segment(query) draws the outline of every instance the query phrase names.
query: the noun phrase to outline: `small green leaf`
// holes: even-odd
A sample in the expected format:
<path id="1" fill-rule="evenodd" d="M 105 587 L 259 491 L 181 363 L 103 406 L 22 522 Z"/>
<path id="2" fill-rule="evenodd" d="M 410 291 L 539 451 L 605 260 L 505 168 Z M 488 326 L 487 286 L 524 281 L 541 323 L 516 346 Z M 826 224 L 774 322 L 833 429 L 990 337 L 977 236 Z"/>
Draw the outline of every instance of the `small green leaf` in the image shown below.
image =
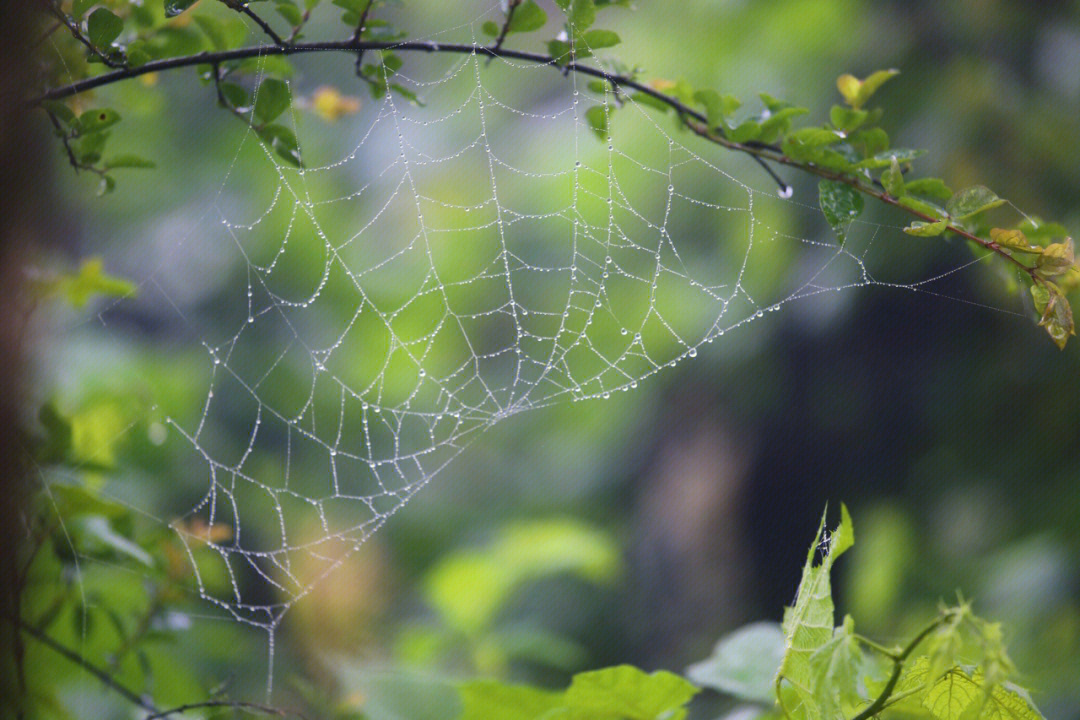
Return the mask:
<path id="1" fill-rule="evenodd" d="M 746 120 L 733 129 L 728 133 L 728 137 L 734 142 L 739 143 L 745 143 L 755 141 L 761 136 L 761 127 L 758 122 L 751 120 Z"/>
<path id="2" fill-rule="evenodd" d="M 830 114 L 830 122 L 838 129 L 850 133 L 865 123 L 869 115 L 866 111 L 849 108 L 838 105 L 834 105 L 831 109 Z"/>
<path id="3" fill-rule="evenodd" d="M 531 32 L 542 28 L 547 22 L 547 13 L 533 0 L 524 0 L 516 9 L 513 15 L 508 29 L 509 33 Z"/>
<path id="4" fill-rule="evenodd" d="M 776 141 L 790 129 L 792 118 L 807 114 L 809 109 L 801 107 L 789 106 L 774 111 L 760 123 L 761 131 L 759 141 L 770 144 Z"/>
<path id="5" fill-rule="evenodd" d="M 493 21 L 484 21 L 481 27 L 482 32 L 492 37 L 496 37 L 500 34 L 501 30 L 500 26 Z"/>
<path id="6" fill-rule="evenodd" d="M 850 74 L 841 75 L 837 80 L 837 87 L 847 103 L 854 109 L 859 110 L 880 87 L 885 82 L 899 74 L 899 70 L 885 70 L 875 72 L 862 81 Z"/>
<path id="7" fill-rule="evenodd" d="M 268 143 L 279 156 L 295 166 L 302 167 L 302 162 L 297 141 L 294 133 L 286 127 L 279 125 L 266 125 L 258 131 L 263 140 Z"/>
<path id="8" fill-rule="evenodd" d="M 596 8 L 594 0 L 555 0 L 557 5 L 564 11 L 569 25 L 576 33 L 584 33 L 596 20 Z"/>
<path id="9" fill-rule="evenodd" d="M 1075 264 L 1074 249 L 1071 239 L 1065 241 L 1047 245 L 1036 260 L 1036 266 L 1045 277 L 1063 273 Z"/>
<path id="10" fill-rule="evenodd" d="M 266 78 L 260 84 L 256 93 L 254 110 L 256 115 L 264 122 L 270 122 L 282 114 L 291 105 L 291 93 L 287 82 L 274 78 Z"/>
<path id="11" fill-rule="evenodd" d="M 547 43 L 548 54 L 553 58 L 558 65 L 565 65 L 570 59 L 571 45 L 567 42 L 560 40 L 552 40 Z"/>
<path id="12" fill-rule="evenodd" d="M 585 32 L 582 36 L 583 42 L 589 49 L 594 50 L 612 47 L 619 44 L 621 40 L 618 34 L 609 30 L 596 29 Z"/>
<path id="13" fill-rule="evenodd" d="M 910 193 L 944 201 L 950 200 L 954 192 L 945 184 L 943 180 L 936 178 L 922 178 L 920 179 L 912 180 L 906 183 L 906 189 Z"/>
<path id="14" fill-rule="evenodd" d="M 236 109 L 244 110 L 249 106 L 250 100 L 250 96 L 246 89 L 238 84 L 226 82 L 222 82 L 220 85 L 221 92 L 229 106 Z"/>
<path id="15" fill-rule="evenodd" d="M 114 125 L 120 121 L 120 115 L 114 110 L 106 108 L 87 110 L 78 117 L 78 127 L 80 134 L 87 134 L 98 133 Z"/>
<path id="16" fill-rule="evenodd" d="M 1034 254 L 1042 253 L 1045 249 L 1031 244 L 1023 231 L 1018 229 L 1012 229 L 992 228 L 989 232 L 990 239 L 997 244 L 1010 250 L 1027 253 Z"/>
<path id="17" fill-rule="evenodd" d="M 794 159 L 802 161 L 814 161 L 822 149 L 841 142 L 844 138 L 834 130 L 827 128 L 811 127 L 796 130 L 785 137 L 782 144 L 782 149 L 785 155 Z"/>
<path id="18" fill-rule="evenodd" d="M 275 9 L 282 18 L 293 27 L 297 27 L 303 24 L 303 14 L 297 6 L 287 0 L 278 0 L 275 4 Z"/>
<path id="19" fill-rule="evenodd" d="M 888 149 L 890 141 L 888 135 L 883 129 L 875 127 L 858 130 L 849 137 L 849 144 L 859 152 L 862 157 L 867 158 L 872 157 Z"/>
<path id="20" fill-rule="evenodd" d="M 819 184 L 819 204 L 827 221 L 832 228 L 841 244 L 844 242 L 848 226 L 861 214 L 864 207 L 864 200 L 861 194 L 851 186 L 843 183 L 823 179 Z"/>
<path id="21" fill-rule="evenodd" d="M 948 224 L 947 220 L 940 220 L 940 221 L 929 223 L 921 221 L 914 221 L 909 226 L 904 228 L 904 232 L 910 235 L 924 237 L 939 236 L 945 232 Z"/>
<path id="22" fill-rule="evenodd" d="M 992 191 L 984 186 L 976 185 L 957 192 L 947 203 L 946 210 L 951 216 L 957 219 L 965 219 L 1004 204 L 1005 200 L 1000 198 Z"/>
<path id="23" fill-rule="evenodd" d="M 493 680 L 473 680 L 462 684 L 459 688 L 462 704 L 461 720 L 534 720 L 564 706 L 563 701 L 563 693 L 545 690 L 524 685 L 509 685 Z"/>
<path id="24" fill-rule="evenodd" d="M 106 8 L 100 7 L 92 12 L 87 21 L 87 37 L 95 47 L 103 48 L 107 47 L 119 36 L 123 29 L 123 20 Z"/>
<path id="25" fill-rule="evenodd" d="M 899 198 L 905 196 L 905 185 L 903 175 L 896 159 L 893 157 L 890 167 L 883 172 L 881 178 L 882 185 L 888 194 L 895 198 Z"/>
<path id="26" fill-rule="evenodd" d="M 585 114 L 586 121 L 592 130 L 602 139 L 606 139 L 609 135 L 609 122 L 612 111 L 612 107 L 605 105 L 594 105 L 587 110 Z"/>
<path id="27" fill-rule="evenodd" d="M 777 623 L 760 622 L 745 626 L 719 640 L 710 657 L 689 667 L 686 673 L 689 678 L 699 685 L 716 689 L 740 700 L 771 705 L 775 701 L 774 684 L 776 676 L 784 657 L 785 643 L 784 634 Z"/>
<path id="28" fill-rule="evenodd" d="M 915 159 L 925 154 L 927 151 L 898 148 L 894 148 L 879 152 L 871 157 L 857 163 L 856 167 L 862 169 L 878 169 L 890 167 L 894 160 L 899 163 L 909 163 Z"/>

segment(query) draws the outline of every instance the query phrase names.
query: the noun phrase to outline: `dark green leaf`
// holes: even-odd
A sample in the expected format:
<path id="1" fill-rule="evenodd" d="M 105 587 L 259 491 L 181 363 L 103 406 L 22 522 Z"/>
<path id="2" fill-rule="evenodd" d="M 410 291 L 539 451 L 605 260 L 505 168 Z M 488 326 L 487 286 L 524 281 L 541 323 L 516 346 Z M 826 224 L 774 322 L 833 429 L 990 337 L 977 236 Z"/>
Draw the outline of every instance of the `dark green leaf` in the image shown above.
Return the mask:
<path id="1" fill-rule="evenodd" d="M 484 21 L 481 27 L 482 32 L 492 37 L 496 37 L 500 34 L 501 30 L 500 26 L 493 21 Z"/>
<path id="2" fill-rule="evenodd" d="M 291 94 L 288 84 L 284 81 L 273 78 L 267 78 L 262 81 L 256 92 L 254 109 L 257 117 L 264 122 L 271 122 L 289 108 L 291 101 Z"/>
<path id="3" fill-rule="evenodd" d="M 303 15 L 299 8 L 294 4 L 285 0 L 278 0 L 274 6 L 279 15 L 287 21 L 293 28 L 303 24 Z"/>
<path id="4" fill-rule="evenodd" d="M 841 245 L 844 241 L 848 226 L 860 215 L 864 207 L 864 200 L 861 194 L 851 186 L 843 183 L 826 180 L 822 180 L 819 184 L 819 202 L 825 218 L 836 234 Z"/>
<path id="5" fill-rule="evenodd" d="M 533 0 L 526 0 L 516 8 L 509 26 L 508 32 L 512 33 L 529 32 L 542 28 L 547 22 L 547 13 Z"/>
<path id="6" fill-rule="evenodd" d="M 123 21 L 116 15 L 107 9 L 100 7 L 89 16 L 87 23 L 87 37 L 94 45 L 100 48 L 107 47 L 119 36 L 123 29 Z"/>
<path id="7" fill-rule="evenodd" d="M 293 132 L 284 126 L 278 125 L 266 125 L 259 130 L 260 135 L 280 157 L 297 167 L 302 167 L 302 162 L 297 141 Z"/>
<path id="8" fill-rule="evenodd" d="M 245 88 L 234 83 L 222 82 L 220 86 L 221 91 L 227 102 L 231 107 L 238 109 L 246 109 L 250 102 L 250 96 Z"/>

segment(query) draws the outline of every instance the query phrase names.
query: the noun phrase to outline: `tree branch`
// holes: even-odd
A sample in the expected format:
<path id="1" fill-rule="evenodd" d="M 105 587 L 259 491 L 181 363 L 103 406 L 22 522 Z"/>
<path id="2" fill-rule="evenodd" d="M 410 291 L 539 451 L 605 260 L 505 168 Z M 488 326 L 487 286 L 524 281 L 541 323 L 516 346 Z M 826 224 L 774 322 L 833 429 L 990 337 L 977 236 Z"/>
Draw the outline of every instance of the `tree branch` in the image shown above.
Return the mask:
<path id="1" fill-rule="evenodd" d="M 167 710 L 156 712 L 143 720 L 161 720 L 165 718 L 198 709 L 223 708 L 242 709 L 279 717 L 290 717 L 307 718 L 300 711 L 282 709 L 257 703 L 219 699 L 186 704 Z"/>
<path id="2" fill-rule="evenodd" d="M 496 52 L 500 50 L 505 39 L 509 32 L 509 29 L 516 9 L 521 4 L 522 0 L 512 0 L 507 10 L 506 16 L 500 32 L 496 40 L 491 49 Z M 489 63 L 494 58 L 489 56 Z"/>
<path id="3" fill-rule="evenodd" d="M 47 11 L 68 29 L 73 37 L 84 46 L 105 65 L 113 69 L 126 68 L 125 64 L 114 61 L 100 49 L 95 46 L 82 32 L 77 23 L 60 8 L 57 3 L 52 0 L 44 0 Z"/>
<path id="4" fill-rule="evenodd" d="M 827 179 L 842 183 L 925 222 L 936 222 L 941 220 L 906 206 L 884 191 L 850 176 L 786 157 L 776 146 L 754 143 L 736 143 L 710 130 L 705 115 L 687 106 L 676 98 L 659 91 L 635 79 L 571 61 L 562 66 L 553 56 L 516 50 L 475 45 L 426 41 L 366 41 L 350 39 L 346 41 L 329 41 L 267 46 L 259 46 L 152 61 L 137 67 L 129 67 L 78 81 L 46 92 L 31 101 L 32 106 L 47 100 L 58 100 L 90 90 L 149 73 L 206 64 L 214 64 L 267 55 L 288 55 L 335 51 L 361 53 L 367 50 L 384 50 L 483 55 L 487 57 L 520 60 L 606 80 L 617 89 L 631 89 L 644 94 L 673 109 L 687 127 L 702 138 L 730 150 L 748 155 L 765 168 L 767 162 L 788 166 Z M 1033 268 L 1026 266 L 993 241 L 981 238 L 955 224 L 947 224 L 946 229 L 1004 258 L 1030 277 L 1033 283 L 1044 284 Z M 789 187 L 771 170 L 770 174 L 783 190 Z"/>

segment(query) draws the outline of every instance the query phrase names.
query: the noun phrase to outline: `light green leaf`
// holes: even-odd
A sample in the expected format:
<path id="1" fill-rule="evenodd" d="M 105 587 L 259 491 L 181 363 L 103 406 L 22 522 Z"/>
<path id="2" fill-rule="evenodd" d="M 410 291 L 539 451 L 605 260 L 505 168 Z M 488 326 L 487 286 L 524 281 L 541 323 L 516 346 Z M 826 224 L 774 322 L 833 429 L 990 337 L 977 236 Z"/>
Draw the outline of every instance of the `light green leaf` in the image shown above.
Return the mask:
<path id="1" fill-rule="evenodd" d="M 78 127 L 80 134 L 84 135 L 94 133 L 98 133 L 118 123 L 121 119 L 119 114 L 114 110 L 105 108 L 84 111 L 78 118 Z"/>
<path id="2" fill-rule="evenodd" d="M 909 194 L 899 199 L 899 203 L 903 206 L 914 210 L 928 216 L 939 219 L 945 218 L 947 214 L 943 208 L 933 203 L 914 197 Z"/>
<path id="3" fill-rule="evenodd" d="M 556 0 L 556 4 L 564 11 L 569 25 L 575 33 L 584 33 L 596 20 L 596 8 L 594 0 Z"/>
<path id="4" fill-rule="evenodd" d="M 838 129 L 850 133 L 865 123 L 869 115 L 867 111 L 850 108 L 838 105 L 834 105 L 830 111 L 830 122 Z"/>
<path id="5" fill-rule="evenodd" d="M 897 160 L 893 157 L 890 167 L 883 172 L 881 178 L 882 185 L 888 194 L 895 198 L 899 198 L 905 195 L 905 187 L 904 178 Z"/>
<path id="6" fill-rule="evenodd" d="M 846 616 L 843 624 L 836 628 L 831 639 L 812 653 L 810 660 L 815 692 L 823 717 L 844 717 L 846 707 L 852 706 L 865 699 L 859 693 L 860 676 L 865 660 L 860 646 L 854 632 L 854 622 L 850 616 Z"/>
<path id="7" fill-rule="evenodd" d="M 473 680 L 459 686 L 463 709 L 460 720 L 534 720 L 542 717 L 556 709 L 565 707 L 563 700 L 563 693 L 545 690 L 524 685 L 510 685 L 492 680 Z"/>
<path id="8" fill-rule="evenodd" d="M 770 705 L 775 701 L 774 683 L 785 653 L 785 637 L 778 623 L 760 622 L 745 626 L 719 640 L 710 657 L 689 667 L 685 674 L 698 685 L 713 688 L 742 700 Z"/>
<path id="9" fill-rule="evenodd" d="M 683 706 L 699 691 L 693 684 L 673 673 L 660 671 L 649 674 L 628 664 L 576 674 L 565 694 L 565 704 L 572 712 L 571 717 L 583 720 L 587 719 L 616 718 L 623 720 L 673 720 L 684 716 Z"/>
<path id="10" fill-rule="evenodd" d="M 106 169 L 126 168 L 153 169 L 157 165 L 152 161 L 133 154 L 121 154 L 106 158 L 103 164 Z"/>
<path id="11" fill-rule="evenodd" d="M 271 122 L 289 108 L 291 101 L 291 93 L 287 82 L 274 78 L 266 78 L 260 84 L 256 93 L 254 110 L 257 117 L 264 122 Z"/>
<path id="12" fill-rule="evenodd" d="M 802 107 L 788 106 L 777 110 L 761 121 L 761 133 L 759 138 L 760 142 L 771 143 L 776 142 L 782 134 L 786 133 L 790 128 L 792 118 L 807 114 L 810 110 Z"/>
<path id="13" fill-rule="evenodd" d="M 929 223 L 921 221 L 914 221 L 908 226 L 904 228 L 904 232 L 910 235 L 922 237 L 927 237 L 938 236 L 942 234 L 946 231 L 948 224 L 947 220 L 940 220 L 940 221 Z"/>
<path id="14" fill-rule="evenodd" d="M 955 666 L 935 677 L 929 658 L 921 657 L 912 661 L 896 689 L 897 694 L 911 694 L 903 701 L 902 709 L 910 711 L 919 706 L 938 720 L 1045 720 L 1026 692 L 1011 683 L 995 683 L 988 687 L 981 669 Z"/>
<path id="15" fill-rule="evenodd" d="M 119 36 L 123 29 L 123 20 L 106 8 L 100 7 L 91 13 L 87 21 L 87 37 L 95 47 L 104 48 L 108 46 Z"/>
<path id="16" fill-rule="evenodd" d="M 861 194 L 848 184 L 823 179 L 819 184 L 819 204 L 827 221 L 836 234 L 839 241 L 843 243 L 849 226 L 861 213 L 864 207 L 864 200 Z"/>
<path id="17" fill-rule="evenodd" d="M 529 32 L 542 28 L 547 22 L 547 13 L 533 0 L 526 0 L 515 9 L 508 31 L 512 33 Z"/>
<path id="18" fill-rule="evenodd" d="M 90 299 L 96 296 L 117 297 L 127 297 L 135 294 L 136 286 L 128 280 L 119 277 L 111 276 L 103 272 L 103 260 L 95 256 L 83 262 L 76 274 L 62 275 L 53 280 L 44 283 L 42 289 L 44 296 L 58 294 L 65 297 L 74 308 L 83 308 Z"/>
<path id="19" fill-rule="evenodd" d="M 991 241 L 1003 247 L 1013 251 L 1034 254 L 1038 254 L 1043 252 L 1045 248 L 1031 244 L 1023 231 L 1019 229 L 1012 229 L 992 228 L 989 232 L 989 236 Z"/>
<path id="20" fill-rule="evenodd" d="M 582 39 L 585 46 L 592 50 L 602 49 L 612 47 L 619 44 L 621 40 L 618 34 L 609 30 L 596 29 L 587 31 L 582 35 Z"/>
<path id="21" fill-rule="evenodd" d="M 1000 198 L 992 191 L 984 186 L 976 185 L 957 192 L 946 204 L 946 210 L 955 219 L 965 219 L 1004 204 L 1005 200 Z"/>
<path id="22" fill-rule="evenodd" d="M 782 627 L 785 638 L 785 653 L 778 677 L 790 687 L 798 701 L 797 707 L 788 707 L 786 712 L 794 718 L 818 720 L 821 716 L 817 669 L 814 654 L 833 638 L 834 606 L 831 593 L 830 572 L 835 560 L 854 543 L 853 527 L 846 507 L 842 506 L 841 523 L 830 537 L 825 532 L 824 514 L 815 539 L 809 550 L 794 605 L 786 611 Z M 814 565 L 815 556 L 821 544 L 825 545 L 824 555 L 819 565 Z"/>
<path id="23" fill-rule="evenodd" d="M 885 82 L 899 74 L 898 70 L 889 69 L 875 72 L 862 81 L 850 74 L 841 75 L 837 80 L 837 86 L 845 100 L 851 107 L 857 110 L 861 108 L 880 87 Z"/>

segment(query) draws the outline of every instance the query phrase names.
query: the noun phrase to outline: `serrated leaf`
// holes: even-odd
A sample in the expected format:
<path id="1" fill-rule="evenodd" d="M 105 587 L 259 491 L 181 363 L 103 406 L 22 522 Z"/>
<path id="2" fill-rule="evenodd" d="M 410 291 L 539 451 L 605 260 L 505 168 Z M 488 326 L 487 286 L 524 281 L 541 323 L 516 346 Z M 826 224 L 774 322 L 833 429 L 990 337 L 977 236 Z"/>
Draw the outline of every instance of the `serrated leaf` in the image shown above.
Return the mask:
<path id="1" fill-rule="evenodd" d="M 687 669 L 686 675 L 698 685 L 713 688 L 742 700 L 770 705 L 775 701 L 774 682 L 784 657 L 785 647 L 784 635 L 778 623 L 760 622 L 745 626 L 724 637 L 718 642 L 709 658 L 692 665 Z"/>
<path id="2" fill-rule="evenodd" d="M 821 712 L 824 717 L 843 717 L 845 707 L 854 705 L 865 699 L 859 694 L 860 674 L 864 665 L 864 657 L 854 630 L 854 622 L 850 616 L 846 616 L 842 625 L 836 628 L 831 639 L 815 651 L 809 659 L 813 675 L 815 692 L 818 699 Z"/>
<path id="3" fill-rule="evenodd" d="M 985 186 L 977 185 L 958 191 L 946 204 L 946 211 L 955 219 L 965 219 L 1004 204 L 1005 200 L 1000 198 L 991 190 Z"/>
<path id="4" fill-rule="evenodd" d="M 265 123 L 271 122 L 283 113 L 291 105 L 291 93 L 287 82 L 274 78 L 266 78 L 260 84 L 256 92 L 254 110 L 256 116 Z"/>
<path id="5" fill-rule="evenodd" d="M 823 179 L 819 184 L 819 203 L 826 220 L 837 236 L 838 240 L 843 243 L 849 226 L 861 213 L 864 207 L 864 199 L 859 191 L 847 184 Z"/>
<path id="6" fill-rule="evenodd" d="M 1009 682 L 993 683 L 989 688 L 981 669 L 955 666 L 935 676 L 929 658 L 921 657 L 911 661 L 896 689 L 896 694 L 908 695 L 898 709 L 913 711 L 917 708 L 927 711 L 937 720 L 1045 720 L 1043 716 L 1025 691 Z"/>
<path id="7" fill-rule="evenodd" d="M 914 221 L 908 226 L 904 228 L 904 232 L 910 235 L 922 237 L 929 237 L 938 236 L 942 234 L 946 231 L 948 224 L 947 220 L 940 220 L 940 221 L 929 223 L 921 221 Z"/>
<path id="8" fill-rule="evenodd" d="M 660 671 L 649 674 L 633 666 L 621 665 L 600 670 L 580 673 L 575 676 L 565 694 L 565 703 L 574 718 L 620 718 L 624 720 L 658 720 L 685 716 L 684 706 L 699 690 L 693 684 L 673 673 Z"/>
<path id="9" fill-rule="evenodd" d="M 829 643 L 834 634 L 834 606 L 831 593 L 830 572 L 835 560 L 854 543 L 853 527 L 846 506 L 841 506 L 841 523 L 830 537 L 826 535 L 824 514 L 808 554 L 794 605 L 786 610 L 782 627 L 785 638 L 785 653 L 778 678 L 786 682 L 799 700 L 798 711 L 788 707 L 788 714 L 795 713 L 792 717 L 816 720 L 822 717 L 819 702 L 814 654 Z M 815 555 L 823 545 L 824 554 L 819 565 L 814 565 Z"/>
<path id="10" fill-rule="evenodd" d="M 103 48 L 107 47 L 119 36 L 123 29 L 123 20 L 106 8 L 99 7 L 91 13 L 87 21 L 87 37 L 95 47 Z"/>

